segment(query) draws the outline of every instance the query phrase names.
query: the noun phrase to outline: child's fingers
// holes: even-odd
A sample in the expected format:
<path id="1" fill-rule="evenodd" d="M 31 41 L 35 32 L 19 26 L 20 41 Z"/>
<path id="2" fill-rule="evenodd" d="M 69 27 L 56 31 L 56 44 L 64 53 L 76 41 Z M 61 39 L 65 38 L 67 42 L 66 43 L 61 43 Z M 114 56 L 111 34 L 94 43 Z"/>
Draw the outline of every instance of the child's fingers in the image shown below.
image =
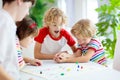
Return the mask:
<path id="1" fill-rule="evenodd" d="M 62 54 L 58 53 L 54 56 L 53 60 L 57 61 L 55 60 L 58 58 L 60 58 L 58 57 Z"/>
<path id="2" fill-rule="evenodd" d="M 53 59 L 57 62 L 60 63 L 61 62 L 65 62 L 63 61 L 67 58 L 68 54 L 69 53 L 62 53 L 58 55 Z"/>
<path id="3" fill-rule="evenodd" d="M 65 57 L 67 55 L 64 54 L 62 54 L 57 57 L 60 59 L 61 59 Z"/>
<path id="4" fill-rule="evenodd" d="M 55 61 L 59 63 L 62 62 L 63 58 L 61 57 L 57 57 Z"/>
<path id="5" fill-rule="evenodd" d="M 43 64 L 39 62 L 36 62 L 36 66 L 39 66 Z"/>
<path id="6" fill-rule="evenodd" d="M 57 57 L 62 53 L 58 53 L 54 56 Z"/>
<path id="7" fill-rule="evenodd" d="M 36 59 L 35 58 L 36 62 L 37 66 L 43 65 L 42 64 L 42 62 L 40 60 Z"/>
<path id="8" fill-rule="evenodd" d="M 37 59 L 32 59 L 34 60 L 31 60 L 30 64 L 35 66 L 39 66 L 43 64 L 42 63 L 41 61 Z"/>
<path id="9" fill-rule="evenodd" d="M 55 56 L 54 61 L 58 62 L 58 57 L 56 57 Z"/>

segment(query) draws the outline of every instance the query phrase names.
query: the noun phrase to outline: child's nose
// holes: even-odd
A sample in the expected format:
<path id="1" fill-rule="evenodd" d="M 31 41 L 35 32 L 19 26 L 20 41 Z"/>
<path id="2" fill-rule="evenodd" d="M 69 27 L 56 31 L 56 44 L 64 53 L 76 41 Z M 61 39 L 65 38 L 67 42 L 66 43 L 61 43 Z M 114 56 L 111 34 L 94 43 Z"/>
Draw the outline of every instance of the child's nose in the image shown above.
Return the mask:
<path id="1" fill-rule="evenodd" d="M 79 41 L 80 44 L 83 44 L 85 42 L 83 41 Z"/>
<path id="2" fill-rule="evenodd" d="M 57 29 L 61 29 L 61 26 L 57 26 Z"/>

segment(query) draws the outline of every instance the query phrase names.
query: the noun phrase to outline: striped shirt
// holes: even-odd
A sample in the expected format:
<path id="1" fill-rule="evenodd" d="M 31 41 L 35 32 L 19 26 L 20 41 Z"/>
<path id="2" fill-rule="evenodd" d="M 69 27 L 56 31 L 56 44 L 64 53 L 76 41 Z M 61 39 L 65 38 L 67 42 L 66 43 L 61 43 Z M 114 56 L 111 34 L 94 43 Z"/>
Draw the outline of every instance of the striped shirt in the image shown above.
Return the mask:
<path id="1" fill-rule="evenodd" d="M 23 60 L 21 47 L 19 41 L 18 37 L 17 39 L 16 37 L 16 42 L 17 52 L 18 56 L 19 68 L 22 68 L 25 64 L 24 60 Z"/>
<path id="2" fill-rule="evenodd" d="M 81 51 L 82 49 L 82 55 L 84 56 L 87 52 L 88 49 L 93 49 L 95 52 L 91 59 L 90 60 L 90 61 L 95 62 L 99 64 L 106 65 L 107 59 L 106 61 L 105 53 L 104 49 L 100 41 L 96 38 L 92 38 L 90 42 L 90 43 L 87 44 L 87 46 L 83 47 L 80 45 L 78 45 L 78 47 Z"/>

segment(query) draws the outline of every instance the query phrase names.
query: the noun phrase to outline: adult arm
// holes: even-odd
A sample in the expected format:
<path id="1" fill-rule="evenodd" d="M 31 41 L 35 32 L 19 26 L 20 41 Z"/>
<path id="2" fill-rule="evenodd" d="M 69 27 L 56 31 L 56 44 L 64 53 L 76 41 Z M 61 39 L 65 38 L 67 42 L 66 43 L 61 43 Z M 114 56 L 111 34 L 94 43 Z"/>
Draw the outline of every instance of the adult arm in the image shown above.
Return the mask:
<path id="1" fill-rule="evenodd" d="M 15 80 L 9 75 L 8 74 L 0 64 L 0 80 Z"/>

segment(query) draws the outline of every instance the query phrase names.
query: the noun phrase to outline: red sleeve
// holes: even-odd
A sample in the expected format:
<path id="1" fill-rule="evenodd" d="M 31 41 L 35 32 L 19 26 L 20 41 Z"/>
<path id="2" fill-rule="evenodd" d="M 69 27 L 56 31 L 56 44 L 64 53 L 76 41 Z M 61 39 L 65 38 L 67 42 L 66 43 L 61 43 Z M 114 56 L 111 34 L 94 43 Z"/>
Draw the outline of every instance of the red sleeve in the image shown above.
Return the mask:
<path id="1" fill-rule="evenodd" d="M 48 27 L 44 27 L 40 29 L 39 32 L 38 36 L 35 37 L 34 40 L 40 43 L 43 43 L 44 39 L 48 33 Z"/>
<path id="2" fill-rule="evenodd" d="M 76 42 L 75 41 L 73 38 L 69 33 L 70 32 L 68 32 L 64 29 L 62 29 L 62 35 L 66 38 L 67 42 L 68 45 L 71 46 L 75 45 Z"/>

